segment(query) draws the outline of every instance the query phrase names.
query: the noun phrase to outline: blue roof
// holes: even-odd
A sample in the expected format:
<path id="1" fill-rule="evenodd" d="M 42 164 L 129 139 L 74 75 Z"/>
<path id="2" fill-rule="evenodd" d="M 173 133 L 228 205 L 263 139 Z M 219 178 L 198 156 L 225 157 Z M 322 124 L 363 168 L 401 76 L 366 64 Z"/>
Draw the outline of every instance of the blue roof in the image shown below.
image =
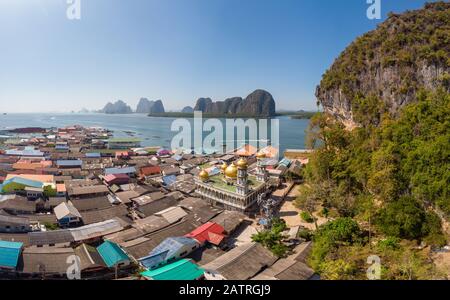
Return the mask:
<path id="1" fill-rule="evenodd" d="M 198 245 L 197 241 L 191 238 L 185 237 L 171 237 L 166 239 L 151 251 L 148 256 L 138 259 L 146 268 L 151 268 L 169 259 L 178 253 L 181 248 L 187 245 L 192 247 Z"/>
<path id="2" fill-rule="evenodd" d="M 17 267 L 18 259 L 20 255 L 21 250 L 23 246 L 23 243 L 17 242 L 0 241 L 0 267 L 14 268 L 15 269 Z"/>
<path id="3" fill-rule="evenodd" d="M 7 185 L 10 183 L 15 183 L 24 185 L 30 187 L 38 188 L 42 188 L 43 184 L 42 182 L 23 178 L 21 177 L 15 177 L 4 181 L 2 187 Z"/>
<path id="4" fill-rule="evenodd" d="M 182 156 L 181 156 L 177 154 L 178 155 L 174 155 L 172 158 L 176 160 L 177 161 L 178 161 L 182 160 Z"/>
<path id="5" fill-rule="evenodd" d="M 165 262 L 167 257 L 168 251 L 165 251 L 158 254 L 151 256 L 149 256 L 139 259 L 139 262 L 144 266 L 149 269 L 159 265 L 160 264 Z"/>
<path id="6" fill-rule="evenodd" d="M 106 175 L 113 174 L 123 174 L 136 173 L 136 171 L 135 167 L 126 167 L 122 168 L 109 168 L 105 169 L 105 173 Z"/>
<path id="7" fill-rule="evenodd" d="M 288 166 L 292 163 L 291 162 L 289 159 L 284 158 L 279 162 L 279 165 L 284 165 L 282 166 L 290 167 Z"/>
<path id="8" fill-rule="evenodd" d="M 59 166 L 82 166 L 82 161 L 80 160 L 57 160 L 56 164 Z"/>
<path id="9" fill-rule="evenodd" d="M 32 149 L 28 148 L 23 149 L 25 150 L 13 150 L 15 149 L 6 150 L 6 155 L 19 156 L 42 156 L 45 154 L 39 150 Z"/>
<path id="10" fill-rule="evenodd" d="M 70 149 L 68 145 L 57 145 L 56 144 L 55 149 L 59 150 L 57 149 L 62 149 L 67 150 L 65 149 Z"/>
<path id="11" fill-rule="evenodd" d="M 216 167 L 212 167 L 214 168 L 210 168 L 208 171 L 209 176 L 214 176 L 219 174 L 220 173 L 220 169 Z"/>
<path id="12" fill-rule="evenodd" d="M 174 175 L 163 176 L 163 181 L 166 186 L 168 186 L 176 182 L 176 176 Z"/>
<path id="13" fill-rule="evenodd" d="M 86 157 L 89 158 L 100 158 L 101 156 L 101 154 L 99 153 L 86 153 Z"/>
<path id="14" fill-rule="evenodd" d="M 105 263 L 108 267 L 113 267 L 117 264 L 125 261 L 129 261 L 129 257 L 126 254 L 118 245 L 114 243 L 109 241 L 106 241 L 98 247 L 97 246 L 97 250 L 100 255 Z"/>

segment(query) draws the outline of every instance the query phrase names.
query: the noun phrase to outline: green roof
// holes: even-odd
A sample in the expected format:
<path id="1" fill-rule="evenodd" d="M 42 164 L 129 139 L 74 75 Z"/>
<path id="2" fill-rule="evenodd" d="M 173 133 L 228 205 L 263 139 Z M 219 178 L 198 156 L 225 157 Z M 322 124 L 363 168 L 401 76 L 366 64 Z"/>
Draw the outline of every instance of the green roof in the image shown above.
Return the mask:
<path id="1" fill-rule="evenodd" d="M 155 270 L 149 270 L 141 273 L 142 276 L 156 280 L 194 280 L 198 279 L 203 276 L 204 270 L 198 266 L 190 260 L 186 259 L 183 259 L 164 266 Z"/>
<path id="2" fill-rule="evenodd" d="M 129 261 L 129 258 L 126 254 L 118 245 L 114 243 L 109 241 L 106 241 L 98 247 L 97 246 L 97 250 L 100 255 L 105 263 L 108 267 L 113 267 L 117 264 L 121 263 L 122 262 Z"/>
<path id="3" fill-rule="evenodd" d="M 228 185 L 224 180 L 224 176 L 220 174 L 209 177 L 210 183 L 216 188 L 218 188 L 228 192 L 236 193 L 236 186 L 234 185 Z M 254 189 L 256 189 L 264 183 L 258 182 L 256 179 L 256 177 L 248 175 L 248 184 L 249 188 Z"/>

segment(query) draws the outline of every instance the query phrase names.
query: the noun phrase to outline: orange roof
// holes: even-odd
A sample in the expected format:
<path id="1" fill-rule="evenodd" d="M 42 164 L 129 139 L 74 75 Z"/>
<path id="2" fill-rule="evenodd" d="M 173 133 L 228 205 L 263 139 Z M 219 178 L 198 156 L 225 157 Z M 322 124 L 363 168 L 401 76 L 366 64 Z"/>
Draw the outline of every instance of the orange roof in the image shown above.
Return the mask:
<path id="1" fill-rule="evenodd" d="M 273 158 L 278 155 L 279 149 L 272 146 L 268 146 L 262 149 L 261 148 L 261 152 L 263 152 L 266 156 L 268 158 Z"/>
<path id="2" fill-rule="evenodd" d="M 161 173 L 161 168 L 158 166 L 145 166 L 147 167 L 142 167 L 140 170 L 141 175 L 146 176 L 157 174 Z"/>
<path id="3" fill-rule="evenodd" d="M 30 162 L 25 160 L 22 160 L 12 165 L 13 169 L 20 170 L 34 170 L 43 168 L 50 167 L 52 166 L 52 162 L 50 161 Z"/>
<path id="4" fill-rule="evenodd" d="M 116 157 L 121 156 L 129 156 L 129 152 L 127 151 L 116 151 L 115 153 Z"/>
<path id="5" fill-rule="evenodd" d="M 12 165 L 12 168 L 18 170 L 34 170 L 42 167 L 40 164 L 27 162 L 19 162 Z"/>
<path id="6" fill-rule="evenodd" d="M 251 145 L 244 145 L 235 152 L 236 155 L 243 156 L 251 156 L 257 153 L 257 148 Z"/>
<path id="7" fill-rule="evenodd" d="M 66 188 L 65 184 L 56 184 L 57 193 L 58 192 L 66 192 Z"/>
<path id="8" fill-rule="evenodd" d="M 6 178 L 6 180 L 12 179 L 13 178 L 18 177 L 30 180 L 37 181 L 45 183 L 53 183 L 54 181 L 54 176 L 52 175 L 43 175 L 25 174 L 8 174 Z"/>

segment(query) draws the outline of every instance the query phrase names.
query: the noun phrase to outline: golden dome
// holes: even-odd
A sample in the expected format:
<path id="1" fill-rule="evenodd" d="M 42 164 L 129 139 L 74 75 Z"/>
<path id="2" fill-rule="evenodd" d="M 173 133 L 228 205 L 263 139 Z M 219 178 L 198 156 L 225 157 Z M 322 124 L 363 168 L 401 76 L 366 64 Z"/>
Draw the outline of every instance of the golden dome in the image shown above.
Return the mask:
<path id="1" fill-rule="evenodd" d="M 242 158 L 237 162 L 237 167 L 239 168 L 246 169 L 248 166 L 248 164 L 246 160 Z"/>
<path id="2" fill-rule="evenodd" d="M 266 154 L 264 152 L 260 151 L 256 154 L 256 156 L 259 160 L 260 159 L 266 158 Z"/>
<path id="3" fill-rule="evenodd" d="M 221 170 L 224 171 L 225 171 L 228 166 L 225 162 L 224 162 L 221 167 Z"/>
<path id="4" fill-rule="evenodd" d="M 200 175 L 198 175 L 201 180 L 204 181 L 205 181 L 209 179 L 209 175 L 207 171 L 203 170 L 198 174 Z"/>
<path id="5" fill-rule="evenodd" d="M 226 168 L 225 172 L 225 176 L 231 178 L 236 178 L 237 176 L 237 168 L 234 164 L 233 162 L 231 165 Z"/>

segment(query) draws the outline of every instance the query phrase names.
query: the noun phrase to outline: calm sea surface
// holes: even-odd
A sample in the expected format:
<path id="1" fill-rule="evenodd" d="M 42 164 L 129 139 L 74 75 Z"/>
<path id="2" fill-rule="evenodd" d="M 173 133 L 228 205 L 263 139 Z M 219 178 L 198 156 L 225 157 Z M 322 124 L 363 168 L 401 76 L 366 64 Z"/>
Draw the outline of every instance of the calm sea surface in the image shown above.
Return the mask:
<path id="1" fill-rule="evenodd" d="M 171 125 L 175 118 L 159 118 L 151 117 L 141 114 L 119 115 L 93 114 L 8 114 L 6 115 L 0 115 L 0 130 L 24 127 L 60 127 L 70 125 L 97 126 L 109 129 L 114 131 L 114 135 L 119 137 L 128 136 L 130 131 L 136 134 L 135 136 L 142 139 L 143 146 L 164 146 L 169 147 L 172 137 L 178 133 L 171 131 Z M 288 148 L 305 148 L 305 131 L 310 120 L 304 120 L 292 119 L 288 117 L 279 117 L 280 139 L 281 152 Z M 188 119 L 192 125 L 193 119 Z M 207 131 L 204 135 L 208 135 Z"/>

